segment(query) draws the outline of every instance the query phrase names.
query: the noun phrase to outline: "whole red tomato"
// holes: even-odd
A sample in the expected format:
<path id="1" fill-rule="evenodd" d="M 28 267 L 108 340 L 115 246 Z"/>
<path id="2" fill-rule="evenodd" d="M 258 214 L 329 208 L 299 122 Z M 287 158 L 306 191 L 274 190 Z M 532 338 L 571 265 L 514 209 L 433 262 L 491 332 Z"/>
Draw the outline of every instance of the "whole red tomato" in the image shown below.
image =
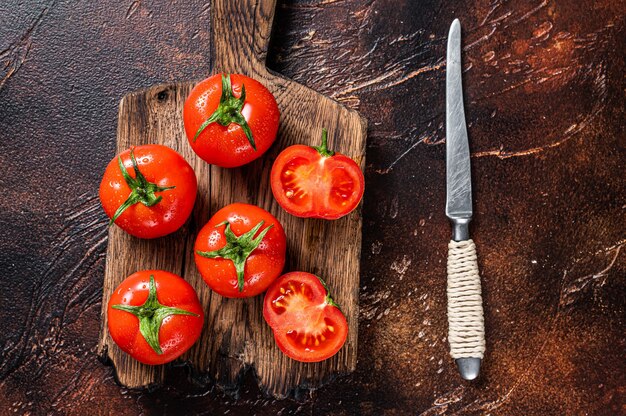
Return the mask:
<path id="1" fill-rule="evenodd" d="M 364 177 L 360 167 L 351 158 L 327 149 L 327 130 L 323 129 L 321 146 L 313 147 L 302 145 L 294 145 L 287 148 L 279 154 L 272 167 L 270 181 L 273 195 L 282 208 L 294 216 L 328 219 L 336 219 L 346 215 L 356 208 L 361 200 L 364 192 Z"/>
<path id="2" fill-rule="evenodd" d="M 109 218 L 125 231 L 134 236 L 147 239 L 160 237 L 174 232 L 183 225 L 191 213 L 195 202 L 197 190 L 197 181 L 194 171 L 181 155 L 168 147 L 160 145 L 142 145 L 124 151 L 110 162 L 106 169 L 100 185 L 99 194 L 102 205 Z"/>
<path id="3" fill-rule="evenodd" d="M 206 162 L 227 168 L 241 166 L 258 158 L 268 149 L 275 140 L 278 129 L 280 114 L 275 98 L 260 82 L 243 75 L 216 74 L 202 81 L 193 88 L 184 105 L 183 114 L 185 131 L 192 149 Z"/>
<path id="4" fill-rule="evenodd" d="M 285 263 L 286 237 L 283 228 L 276 218 L 262 208 L 250 204 L 236 203 L 227 206 L 218 211 L 202 229 L 198 235 L 194 248 L 196 265 L 206 283 L 216 292 L 225 297 L 250 297 L 262 293 L 281 273 Z"/>
<path id="5" fill-rule="evenodd" d="M 331 297 L 324 282 L 318 277 L 312 274 L 304 272 L 291 272 L 280 277 L 268 288 L 264 301 L 263 316 L 273 331 L 277 345 L 287 356 L 298 361 L 307 362 L 318 362 L 326 359 L 336 354 L 344 344 L 347 338 L 348 328 L 346 318 Z"/>
<path id="6" fill-rule="evenodd" d="M 166 363 L 176 359 L 193 345 L 199 337 L 203 326 L 204 314 L 196 292 L 185 280 L 175 274 L 160 270 L 145 270 L 133 274 L 126 279 L 116 288 L 109 301 L 107 311 L 108 326 L 111 337 L 120 348 L 137 360 L 145 364 L 154 365 Z"/>

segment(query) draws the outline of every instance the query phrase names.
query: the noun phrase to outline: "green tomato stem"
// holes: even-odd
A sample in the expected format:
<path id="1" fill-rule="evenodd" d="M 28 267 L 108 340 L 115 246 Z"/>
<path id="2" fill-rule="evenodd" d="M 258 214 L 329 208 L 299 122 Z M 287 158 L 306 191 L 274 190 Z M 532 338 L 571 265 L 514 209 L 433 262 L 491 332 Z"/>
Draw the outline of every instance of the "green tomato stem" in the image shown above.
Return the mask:
<path id="1" fill-rule="evenodd" d="M 162 351 L 159 340 L 159 331 L 163 321 L 167 317 L 171 315 L 182 315 L 199 316 L 199 315 L 183 309 L 165 306 L 159 303 L 157 295 L 156 287 L 153 275 L 150 275 L 149 288 L 149 295 L 144 304 L 137 306 L 124 305 L 120 304 L 116 305 L 112 305 L 112 308 L 130 313 L 136 316 L 139 320 L 139 326 L 140 332 L 146 341 L 157 354 L 161 355 Z"/>
<path id="2" fill-rule="evenodd" d="M 328 133 L 326 128 L 322 128 L 322 145 L 320 146 L 311 146 L 319 152 L 322 157 L 332 157 L 335 153 L 335 152 L 328 149 L 327 138 Z"/>
<path id="3" fill-rule="evenodd" d="M 130 156 L 132 161 L 135 174 L 135 178 L 131 177 L 123 163 L 121 157 L 118 155 L 118 165 L 124 179 L 130 188 L 131 192 L 125 202 L 118 208 L 109 222 L 110 227 L 124 211 L 131 206 L 137 203 L 141 203 L 149 207 L 154 206 L 162 200 L 162 196 L 157 196 L 154 192 L 161 192 L 175 188 L 175 186 L 165 187 L 159 187 L 154 183 L 148 182 L 139 169 L 134 153 L 134 148 L 130 148 Z"/>
<path id="4" fill-rule="evenodd" d="M 245 263 L 250 255 L 260 244 L 264 237 L 273 225 L 271 225 L 262 230 L 256 238 L 254 237 L 263 225 L 265 221 L 261 221 L 249 231 L 237 237 L 232 230 L 229 222 L 226 221 L 217 225 L 216 228 L 226 224 L 224 232 L 227 242 L 225 246 L 218 250 L 206 252 L 200 251 L 196 251 L 197 254 L 206 258 L 222 258 L 231 260 L 235 267 L 238 280 L 238 289 L 241 293 L 244 288 L 244 281 Z"/>
<path id="5" fill-rule="evenodd" d="M 326 291 L 325 302 L 325 303 L 335 307 L 341 310 L 340 306 L 334 300 L 331 296 L 329 290 L 329 289 L 326 283 L 323 279 L 316 275 L 316 276 Z"/>
<path id="6" fill-rule="evenodd" d="M 245 103 L 246 95 L 245 85 L 242 84 L 242 92 L 239 98 L 234 97 L 231 83 L 230 74 L 222 74 L 221 78 L 222 82 L 222 91 L 219 105 L 215 111 L 198 129 L 194 136 L 193 141 L 195 142 L 198 137 L 206 127 L 215 122 L 223 126 L 228 126 L 232 123 L 239 125 L 244 132 L 252 148 L 256 151 L 256 145 L 250 128 L 245 118 L 242 113 L 242 109 Z"/>

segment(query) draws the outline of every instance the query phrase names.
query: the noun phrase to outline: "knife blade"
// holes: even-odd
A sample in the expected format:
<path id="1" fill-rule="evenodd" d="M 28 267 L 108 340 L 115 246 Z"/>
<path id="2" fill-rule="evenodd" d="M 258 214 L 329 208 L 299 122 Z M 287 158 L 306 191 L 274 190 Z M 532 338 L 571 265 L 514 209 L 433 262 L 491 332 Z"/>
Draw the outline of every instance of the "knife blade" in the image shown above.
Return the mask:
<path id="1" fill-rule="evenodd" d="M 469 237 L 469 224 L 473 215 L 469 144 L 463 102 L 461 54 L 461 28 L 459 20 L 455 19 L 450 27 L 448 40 L 446 77 L 446 215 L 451 221 L 453 230 L 448 255 L 448 339 L 450 346 L 450 353 L 455 360 L 462 378 L 472 380 L 478 376 L 485 348 L 483 310 L 480 279 L 474 242 Z"/>
<path id="2" fill-rule="evenodd" d="M 466 225 L 471 220 L 473 212 L 472 207 L 472 197 L 469 148 L 463 101 L 461 55 L 461 29 L 459 20 L 455 19 L 450 28 L 447 53 L 446 82 L 446 184 L 447 191 L 446 206 L 446 216 L 455 224 L 461 224 L 455 228 L 455 241 L 467 240 L 468 234 Z"/>

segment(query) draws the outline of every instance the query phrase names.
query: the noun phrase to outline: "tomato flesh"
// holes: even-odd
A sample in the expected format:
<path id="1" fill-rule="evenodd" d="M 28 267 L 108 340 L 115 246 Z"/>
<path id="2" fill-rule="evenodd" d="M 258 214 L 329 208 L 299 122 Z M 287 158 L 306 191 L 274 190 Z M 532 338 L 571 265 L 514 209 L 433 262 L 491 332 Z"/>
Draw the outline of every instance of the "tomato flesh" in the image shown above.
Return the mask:
<path id="1" fill-rule="evenodd" d="M 271 184 L 273 193 L 278 202 L 286 211 L 295 216 L 334 219 L 344 216 L 356 208 L 362 197 L 364 189 L 364 179 L 360 168 L 352 159 L 337 153 L 332 156 L 322 156 L 316 149 L 303 145 L 295 145 L 284 150 L 277 158 L 272 169 L 271 178 Z"/>
<path id="2" fill-rule="evenodd" d="M 281 277 L 269 288 L 265 298 L 264 309 L 264 317 L 272 329 L 278 346 L 287 355 L 296 360 L 304 362 L 316 362 L 324 360 L 336 354 L 343 345 L 347 337 L 347 322 L 344 315 L 329 299 L 326 291 L 319 278 L 312 274 L 301 272 L 292 272 Z"/>

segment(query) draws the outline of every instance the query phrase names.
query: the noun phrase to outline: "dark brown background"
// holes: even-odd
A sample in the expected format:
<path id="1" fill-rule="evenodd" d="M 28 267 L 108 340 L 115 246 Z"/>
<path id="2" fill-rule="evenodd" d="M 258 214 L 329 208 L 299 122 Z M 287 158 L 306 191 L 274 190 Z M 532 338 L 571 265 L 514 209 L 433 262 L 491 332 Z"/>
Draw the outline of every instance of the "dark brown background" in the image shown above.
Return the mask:
<path id="1" fill-rule="evenodd" d="M 173 368 L 175 383 L 153 391 L 128 391 L 115 384 L 112 368 L 97 361 L 96 352 L 107 227 L 96 193 L 101 173 L 114 152 L 118 100 L 129 91 L 161 82 L 207 77 L 210 8 L 201 1 L 5 1 L 0 4 L 0 271 L 0 409 L 1 413 L 116 414 L 278 414 L 516 414 L 617 414 L 626 412 L 625 343 L 626 285 L 624 84 L 625 1 L 486 0 L 454 1 L 328 0 L 279 2 L 268 66 L 359 111 L 369 120 L 361 287 L 358 371 L 310 395 L 300 392 L 296 400 L 275 401 L 261 396 L 249 372 L 236 401 L 199 378 L 187 382 L 188 368 Z M 464 26 L 466 110 L 471 140 L 476 218 L 473 228 L 483 277 L 488 351 L 479 382 L 462 382 L 447 352 L 445 312 L 445 264 L 449 227 L 444 216 L 444 125 L 445 44 L 448 25 L 457 16 Z"/>

